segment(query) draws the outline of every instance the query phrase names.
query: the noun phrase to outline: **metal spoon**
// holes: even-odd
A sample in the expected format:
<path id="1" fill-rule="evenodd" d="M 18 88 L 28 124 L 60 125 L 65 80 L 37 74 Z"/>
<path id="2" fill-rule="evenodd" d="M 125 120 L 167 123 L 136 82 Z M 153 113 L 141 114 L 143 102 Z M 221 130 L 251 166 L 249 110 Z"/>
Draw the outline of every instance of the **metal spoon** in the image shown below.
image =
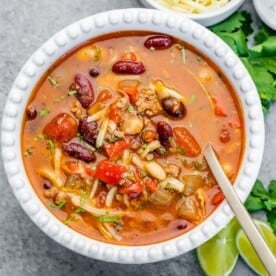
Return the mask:
<path id="1" fill-rule="evenodd" d="M 226 176 L 219 162 L 211 145 L 208 143 L 204 151 L 204 155 L 210 168 L 220 187 L 224 195 L 236 217 L 251 243 L 260 259 L 270 275 L 276 275 L 276 259 L 273 255 L 270 249 L 264 240 L 262 236 L 249 215 L 243 204 L 239 199 L 232 185 Z"/>

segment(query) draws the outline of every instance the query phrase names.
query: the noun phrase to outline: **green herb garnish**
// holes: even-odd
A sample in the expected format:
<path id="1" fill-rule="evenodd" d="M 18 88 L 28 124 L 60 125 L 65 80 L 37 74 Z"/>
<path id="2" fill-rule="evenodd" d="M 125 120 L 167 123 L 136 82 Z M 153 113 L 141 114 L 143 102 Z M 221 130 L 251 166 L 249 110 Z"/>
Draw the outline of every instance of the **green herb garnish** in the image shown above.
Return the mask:
<path id="1" fill-rule="evenodd" d="M 62 200 L 59 204 L 51 203 L 49 206 L 56 209 L 60 209 L 64 207 L 63 206 L 66 204 L 66 200 Z"/>
<path id="2" fill-rule="evenodd" d="M 106 222 L 112 222 L 119 223 L 120 221 L 120 217 L 118 216 L 99 216 L 98 218 L 99 222 L 103 223 Z"/>
<path id="3" fill-rule="evenodd" d="M 199 161 L 197 161 L 197 160 L 193 162 L 193 166 L 194 170 L 200 170 L 201 169 L 201 165 Z"/>
<path id="4" fill-rule="evenodd" d="M 75 220 L 75 217 L 73 216 L 71 216 L 64 221 L 63 222 L 64 224 L 68 226 L 71 222 Z"/>
<path id="5" fill-rule="evenodd" d="M 47 148 L 50 152 L 51 154 L 54 153 L 55 149 L 55 143 L 50 139 L 48 140 L 47 141 Z"/>
<path id="6" fill-rule="evenodd" d="M 39 113 L 39 117 L 43 117 L 49 114 L 50 113 L 50 109 L 48 108 L 43 108 Z"/>
<path id="7" fill-rule="evenodd" d="M 72 89 L 68 91 L 68 95 L 70 96 L 75 95 L 79 92 L 75 89 Z"/>
<path id="8" fill-rule="evenodd" d="M 95 46 L 95 54 L 94 59 L 98 61 L 100 59 L 101 55 L 101 49 L 97 46 Z"/>
<path id="9" fill-rule="evenodd" d="M 82 208 L 85 204 L 88 198 L 88 194 L 87 193 L 83 193 L 80 198 L 80 205 Z"/>
<path id="10" fill-rule="evenodd" d="M 129 105 L 127 109 L 128 112 L 136 111 L 135 110 L 134 106 L 130 105 Z"/>
<path id="11" fill-rule="evenodd" d="M 196 96 L 194 95 L 193 95 L 189 98 L 188 102 L 191 103 L 192 103 L 196 100 Z"/>
<path id="12" fill-rule="evenodd" d="M 86 212 L 86 210 L 80 207 L 76 209 L 75 212 L 75 213 L 79 214 L 77 213 L 82 213 Z"/>
<path id="13" fill-rule="evenodd" d="M 123 140 L 123 138 L 122 137 L 118 137 L 114 135 L 112 135 L 109 140 L 110 143 L 113 143 L 117 141 Z"/>
<path id="14" fill-rule="evenodd" d="M 144 171 L 141 171 L 140 173 L 142 178 L 146 177 L 147 176 L 149 175 Z"/>
<path id="15" fill-rule="evenodd" d="M 177 147 L 176 150 L 177 152 L 183 155 L 185 155 L 185 150 L 179 147 Z"/>
<path id="16" fill-rule="evenodd" d="M 218 24 L 211 27 L 210 29 L 226 42 L 241 59 L 255 83 L 260 97 L 264 113 L 268 113 L 271 102 L 276 101 L 276 84 L 275 80 L 276 74 L 276 31 L 274 31 L 264 25 L 260 26 L 259 30 L 255 36 L 255 46 L 249 48 L 247 44 L 247 36 L 252 33 L 251 22 L 252 22 L 250 14 L 244 11 L 241 12 L 236 12 L 226 20 Z"/>
<path id="17" fill-rule="evenodd" d="M 274 232 L 275 235 L 276 233 L 276 180 L 272 180 L 269 185 L 267 191 L 265 188 L 263 184 L 260 180 L 257 180 L 250 194 L 245 203 L 245 206 L 249 212 L 254 212 L 262 210 L 266 212 L 268 222 L 269 222 Z"/>
<path id="18" fill-rule="evenodd" d="M 55 80 L 53 76 L 49 75 L 47 78 L 49 82 L 52 87 L 58 87 L 59 85 L 57 81 Z"/>
<path id="19" fill-rule="evenodd" d="M 27 148 L 24 153 L 24 156 L 27 157 L 31 155 L 32 155 L 34 148 L 32 145 L 31 147 Z"/>
<path id="20" fill-rule="evenodd" d="M 161 146 L 159 149 L 160 153 L 164 155 L 166 155 L 168 152 L 168 150 L 164 147 Z"/>

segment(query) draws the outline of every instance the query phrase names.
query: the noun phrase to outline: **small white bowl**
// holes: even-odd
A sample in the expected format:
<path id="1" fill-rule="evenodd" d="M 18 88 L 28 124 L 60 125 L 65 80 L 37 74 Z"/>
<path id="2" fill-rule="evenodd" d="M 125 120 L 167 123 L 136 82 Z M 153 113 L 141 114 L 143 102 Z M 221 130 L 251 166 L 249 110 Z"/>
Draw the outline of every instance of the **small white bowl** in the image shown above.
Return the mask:
<path id="1" fill-rule="evenodd" d="M 276 1 L 274 0 L 253 0 L 253 4 L 259 16 L 264 23 L 274 30 L 276 30 Z"/>
<path id="2" fill-rule="evenodd" d="M 139 246 L 125 246 L 115 245 L 94 240 L 75 231 L 58 220 L 41 202 L 29 181 L 24 168 L 21 151 L 21 128 L 25 107 L 33 89 L 46 70 L 59 58 L 78 45 L 90 39 L 105 34 L 125 30 L 140 30 L 166 33 L 179 38 L 192 45 L 215 63 L 230 81 L 240 100 L 244 114 L 245 126 L 245 146 L 243 158 L 237 178 L 234 184 L 234 188 L 242 203 L 246 199 L 257 177 L 262 158 L 264 143 L 264 124 L 261 106 L 257 91 L 251 78 L 242 63 L 227 45 L 214 34 L 202 26 L 184 17 L 177 15 L 171 18 L 171 14 L 155 10 L 143 9 L 128 9 L 124 10 L 115 10 L 94 15 L 79 21 L 65 28 L 51 38 L 38 49 L 27 61 L 19 73 L 9 93 L 3 114 L 1 137 L 2 155 L 4 165 L 8 180 L 18 201 L 26 213 L 41 230 L 60 244 L 76 252 L 95 259 L 111 262 L 122 263 L 145 263 L 161 261 L 180 255 L 197 247 L 219 232 L 229 221 L 234 216 L 225 200 L 207 219 L 187 233 L 167 241 L 149 245 Z"/>
<path id="3" fill-rule="evenodd" d="M 213 11 L 207 13 L 197 14 L 190 14 L 177 11 L 171 9 L 159 3 L 155 0 L 141 0 L 142 3 L 147 7 L 148 7 L 171 12 L 173 16 L 174 15 L 178 14 L 179 15 L 185 16 L 205 26 L 210 26 L 222 21 L 226 18 L 230 16 L 232 14 L 243 4 L 245 0 L 232 0 L 224 6 Z"/>

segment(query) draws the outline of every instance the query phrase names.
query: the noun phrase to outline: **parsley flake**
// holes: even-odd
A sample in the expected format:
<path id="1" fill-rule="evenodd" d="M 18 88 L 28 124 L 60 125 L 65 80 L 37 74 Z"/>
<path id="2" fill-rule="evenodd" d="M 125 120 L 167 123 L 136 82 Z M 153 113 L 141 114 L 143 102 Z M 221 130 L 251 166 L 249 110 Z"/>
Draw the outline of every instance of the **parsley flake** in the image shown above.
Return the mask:
<path id="1" fill-rule="evenodd" d="M 50 109 L 48 108 L 43 108 L 39 113 L 39 117 L 43 117 L 49 114 L 50 113 Z"/>

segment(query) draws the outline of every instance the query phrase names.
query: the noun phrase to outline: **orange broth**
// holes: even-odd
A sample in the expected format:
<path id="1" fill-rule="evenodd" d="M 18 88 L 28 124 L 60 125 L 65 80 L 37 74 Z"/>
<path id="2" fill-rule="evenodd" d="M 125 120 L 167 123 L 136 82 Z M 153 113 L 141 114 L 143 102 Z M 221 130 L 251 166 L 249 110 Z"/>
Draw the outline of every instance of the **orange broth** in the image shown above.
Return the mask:
<path id="1" fill-rule="evenodd" d="M 60 58 L 43 76 L 33 91 L 27 106 L 22 129 L 22 154 L 27 174 L 34 189 L 40 199 L 57 218 L 73 229 L 93 239 L 117 244 L 134 245 L 152 244 L 170 239 L 185 233 L 200 223 L 211 214 L 224 198 L 203 158 L 202 151 L 208 142 L 212 144 L 229 179 L 233 182 L 237 174 L 242 157 L 245 137 L 242 110 L 238 99 L 232 87 L 219 68 L 197 50 L 181 40 L 173 38 L 171 45 L 161 49 L 144 47 L 145 40 L 160 34 L 133 31 L 114 33 L 99 37 L 89 41 Z M 106 134 L 103 144 L 98 148 L 84 140 L 78 130 L 64 142 L 58 139 L 52 131 L 45 132 L 45 127 L 61 113 L 67 113 L 78 126 L 81 115 L 86 119 L 88 110 L 96 103 L 102 90 L 108 90 L 107 94 L 110 98 L 104 99 L 100 108 L 106 108 L 106 113 L 97 121 L 99 129 L 106 116 L 110 127 L 116 128 Z M 170 115 L 162 108 L 164 100 L 151 84 L 157 82 L 167 89 L 175 91 L 181 95 L 186 112 L 183 117 L 177 118 Z M 96 179 L 95 172 L 103 159 L 126 169 L 117 183 L 105 183 L 101 177 L 94 196 L 90 196 Z M 169 146 L 162 145 L 142 158 L 141 153 L 150 142 L 145 142 L 145 131 L 152 130 L 157 144 L 161 138 L 156 127 L 161 120 L 170 126 L 174 134 L 170 135 Z M 77 73 L 83 73 L 92 85 L 95 97 L 87 109 L 79 106 L 78 87 L 72 86 Z M 157 162 L 166 174 L 166 180 L 158 179 L 149 171 L 139 168 L 130 161 L 123 161 L 123 155 L 126 149 L 131 156 L 136 153 L 143 162 Z M 148 89 L 160 102 L 161 110 L 150 116 L 144 111 L 139 113 L 137 100 Z M 146 72 L 138 74 L 120 74 L 112 72 L 113 64 L 123 59 L 143 63 Z M 186 149 L 175 135 L 176 127 L 184 127 L 196 142 L 199 150 L 195 156 L 191 156 Z M 63 145 L 73 142 L 94 151 L 95 161 L 86 162 L 65 150 Z M 129 135 L 123 126 L 129 115 L 143 123 L 143 129 L 138 133 Z M 129 94 L 118 91 L 118 83 L 124 80 L 139 80 L 138 85 L 135 89 L 135 99 Z M 110 158 L 106 151 L 107 145 L 113 147 L 119 141 L 125 141 L 125 148 L 116 158 Z M 88 206 L 101 210 L 112 210 L 124 212 L 118 216 L 109 211 L 102 215 L 87 211 Z M 59 178 L 63 185 L 54 189 L 56 183 L 44 175 L 43 169 L 53 173 L 55 179 Z M 106 208 L 106 197 L 113 186 L 116 193 L 110 207 Z M 169 177 L 178 179 L 183 185 L 176 189 L 169 184 L 164 183 Z M 114 122 L 114 114 L 110 116 L 110 108 L 113 103 L 120 111 L 119 121 Z M 79 199 L 77 206 L 66 193 L 77 195 Z M 95 67 L 99 76 L 91 77 L 88 72 Z M 71 109 L 74 103 L 82 114 L 78 115 Z M 72 171 L 64 169 L 64 163 L 73 165 Z M 191 202 L 193 214 L 186 212 Z M 173 165 L 174 171 L 168 170 L 168 164 Z M 123 134 L 123 138 L 115 136 L 111 133 Z M 138 142 L 137 150 L 131 143 Z M 162 194 L 153 194 L 160 189 Z M 161 197 L 165 195 L 166 205 Z M 88 117 L 94 114 L 93 109 Z M 56 152 L 59 148 L 61 156 Z M 79 171 L 75 172 L 76 165 Z"/>

